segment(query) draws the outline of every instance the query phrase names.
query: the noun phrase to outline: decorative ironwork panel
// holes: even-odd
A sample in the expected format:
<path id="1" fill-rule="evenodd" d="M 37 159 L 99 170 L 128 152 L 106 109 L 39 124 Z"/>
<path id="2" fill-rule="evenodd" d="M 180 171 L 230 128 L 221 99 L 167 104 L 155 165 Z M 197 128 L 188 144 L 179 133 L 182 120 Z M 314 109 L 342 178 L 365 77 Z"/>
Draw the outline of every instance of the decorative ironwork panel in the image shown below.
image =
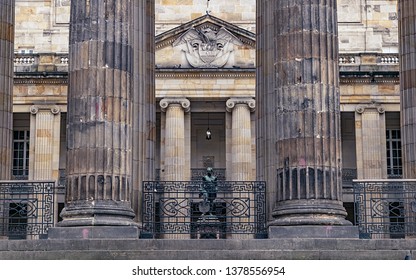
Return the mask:
<path id="1" fill-rule="evenodd" d="M 416 180 L 385 180 L 381 181 L 375 180 L 369 181 L 354 181 L 355 221 L 359 228 L 360 234 L 362 238 L 403 238 L 416 236 Z"/>
<path id="2" fill-rule="evenodd" d="M 47 234 L 47 230 L 54 225 L 54 206 L 55 182 L 17 181 L 0 181 L 0 236 L 7 236 L 11 239 L 25 239 L 29 236 L 41 236 Z"/>
<path id="3" fill-rule="evenodd" d="M 264 238 L 266 234 L 266 187 L 264 182 L 242 182 L 220 181 L 216 183 L 215 194 L 211 191 L 208 196 L 204 196 L 205 183 L 201 181 L 177 182 L 149 181 L 143 183 L 143 215 L 142 219 L 143 225 L 143 235 L 155 238 L 169 238 L 169 236 L 185 235 L 189 238 L 207 239 L 212 238 L 230 238 L 234 235 L 250 235 L 254 238 Z"/>

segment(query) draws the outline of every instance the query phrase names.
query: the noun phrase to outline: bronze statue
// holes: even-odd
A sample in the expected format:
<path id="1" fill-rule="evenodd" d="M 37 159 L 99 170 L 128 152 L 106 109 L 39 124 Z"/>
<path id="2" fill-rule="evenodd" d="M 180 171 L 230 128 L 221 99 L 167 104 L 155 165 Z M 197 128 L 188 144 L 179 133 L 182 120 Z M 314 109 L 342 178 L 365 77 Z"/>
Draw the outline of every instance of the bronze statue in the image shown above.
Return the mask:
<path id="1" fill-rule="evenodd" d="M 203 177 L 203 183 L 201 186 L 200 191 L 200 195 L 203 199 L 203 204 L 204 204 L 210 209 L 206 212 L 210 212 L 210 215 L 213 208 L 213 202 L 216 198 L 218 189 L 217 182 L 217 177 L 212 174 L 214 170 L 210 167 L 208 167 L 207 169 L 207 173 L 208 174 Z"/>

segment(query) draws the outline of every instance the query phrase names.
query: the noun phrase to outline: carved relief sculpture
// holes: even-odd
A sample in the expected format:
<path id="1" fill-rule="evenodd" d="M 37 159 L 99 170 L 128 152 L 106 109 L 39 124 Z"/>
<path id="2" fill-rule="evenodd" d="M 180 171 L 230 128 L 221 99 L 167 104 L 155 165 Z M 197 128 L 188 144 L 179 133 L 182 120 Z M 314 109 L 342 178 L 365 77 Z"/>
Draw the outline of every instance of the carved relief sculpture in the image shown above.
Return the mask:
<path id="1" fill-rule="evenodd" d="M 195 68 L 220 68 L 225 66 L 229 60 L 234 50 L 234 46 L 241 46 L 242 42 L 230 32 L 222 26 L 219 30 L 215 30 L 209 27 L 199 28 L 191 28 L 182 35 L 173 43 L 173 47 L 181 47 L 181 49 L 185 54 L 187 60 L 190 65 Z"/>

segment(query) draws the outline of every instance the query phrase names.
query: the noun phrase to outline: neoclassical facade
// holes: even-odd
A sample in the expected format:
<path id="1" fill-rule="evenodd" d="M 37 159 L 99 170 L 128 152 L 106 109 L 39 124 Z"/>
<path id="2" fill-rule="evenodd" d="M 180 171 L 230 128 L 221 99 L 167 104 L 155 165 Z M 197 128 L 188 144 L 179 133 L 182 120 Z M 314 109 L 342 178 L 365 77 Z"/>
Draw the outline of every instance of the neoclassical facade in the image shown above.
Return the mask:
<path id="1" fill-rule="evenodd" d="M 348 225 L 353 219 L 352 179 L 414 178 L 413 127 L 412 95 L 415 86 L 413 30 L 408 28 L 414 22 L 415 10 L 412 0 L 386 1 L 356 0 L 306 1 L 209 1 L 209 5 L 203 1 L 111 1 L 96 3 L 81 0 L 27 1 L 1 0 L 0 37 L 0 76 L 1 117 L 0 126 L 1 180 L 55 180 L 62 190 L 57 196 L 56 218 L 63 208 L 61 225 L 69 227 L 99 225 L 133 226 L 141 222 L 142 181 L 193 181 L 208 167 L 213 167 L 219 177 L 227 181 L 267 181 L 267 219 L 270 225 L 280 227 L 299 225 Z"/>

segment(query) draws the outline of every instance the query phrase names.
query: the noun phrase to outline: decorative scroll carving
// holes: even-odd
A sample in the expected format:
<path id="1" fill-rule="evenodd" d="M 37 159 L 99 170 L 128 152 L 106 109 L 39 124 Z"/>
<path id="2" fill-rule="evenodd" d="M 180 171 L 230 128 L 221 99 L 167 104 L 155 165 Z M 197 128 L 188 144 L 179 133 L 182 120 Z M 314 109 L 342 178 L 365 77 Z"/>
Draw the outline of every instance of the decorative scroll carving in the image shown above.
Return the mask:
<path id="1" fill-rule="evenodd" d="M 199 68 L 221 68 L 229 61 L 231 54 L 234 50 L 234 46 L 239 46 L 243 44 L 239 39 L 222 26 L 219 30 L 215 30 L 209 27 L 204 28 L 191 28 L 182 35 L 173 43 L 173 47 L 179 46 L 184 53 L 188 62 L 192 67 Z"/>
<path id="2" fill-rule="evenodd" d="M 379 112 L 377 113 L 384 114 L 386 109 L 379 104 L 373 103 L 370 104 L 366 104 L 358 105 L 356 108 L 356 112 L 359 114 L 363 114 L 366 109 L 375 109 Z"/>
<path id="3" fill-rule="evenodd" d="M 245 104 L 249 107 L 250 111 L 254 112 L 256 105 L 255 100 L 251 98 L 231 98 L 227 100 L 226 105 L 227 108 L 225 109 L 229 112 L 231 112 L 234 108 L 236 104 Z"/>
<path id="4" fill-rule="evenodd" d="M 32 105 L 30 108 L 30 112 L 32 115 L 36 115 L 39 111 L 40 110 L 44 111 L 45 110 L 50 110 L 53 115 L 56 115 L 60 113 L 61 111 L 60 107 L 56 105 Z"/>
<path id="5" fill-rule="evenodd" d="M 159 104 L 163 112 L 165 112 L 169 105 L 172 104 L 177 104 L 181 105 L 185 112 L 189 112 L 190 110 L 190 102 L 188 99 L 184 98 L 165 98 L 161 100 Z"/>

